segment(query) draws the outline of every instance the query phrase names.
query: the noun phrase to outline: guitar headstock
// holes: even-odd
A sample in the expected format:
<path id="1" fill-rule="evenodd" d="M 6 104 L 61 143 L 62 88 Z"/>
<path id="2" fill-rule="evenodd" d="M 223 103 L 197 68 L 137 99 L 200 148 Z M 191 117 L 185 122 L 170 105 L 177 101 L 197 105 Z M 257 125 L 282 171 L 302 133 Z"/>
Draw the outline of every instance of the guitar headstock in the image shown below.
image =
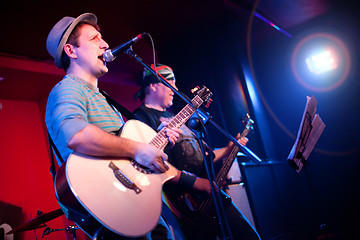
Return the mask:
<path id="1" fill-rule="evenodd" d="M 200 87 L 198 86 L 194 88 L 191 91 L 193 94 L 201 98 L 201 99 L 205 105 L 206 108 L 209 107 L 209 106 L 212 101 L 211 96 L 213 95 L 211 91 L 205 86 L 203 86 L 200 90 Z"/>
<path id="2" fill-rule="evenodd" d="M 245 127 L 245 129 L 252 130 L 253 130 L 253 126 L 254 122 L 250 117 L 251 116 L 247 113 L 243 118 L 242 121 Z"/>

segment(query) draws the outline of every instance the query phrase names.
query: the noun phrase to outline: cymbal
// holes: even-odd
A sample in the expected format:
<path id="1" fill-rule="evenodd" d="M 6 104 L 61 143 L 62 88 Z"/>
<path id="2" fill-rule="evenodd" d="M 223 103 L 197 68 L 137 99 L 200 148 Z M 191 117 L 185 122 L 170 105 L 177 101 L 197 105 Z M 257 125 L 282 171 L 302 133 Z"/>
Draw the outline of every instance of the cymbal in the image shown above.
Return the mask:
<path id="1" fill-rule="evenodd" d="M 47 222 L 56 218 L 64 214 L 62 210 L 60 208 L 58 209 L 45 214 L 43 213 L 42 213 L 33 219 L 29 220 L 29 221 L 22 224 L 8 232 L 7 235 L 9 234 L 13 234 L 13 233 L 25 231 L 32 230 L 43 227 L 45 227 L 45 222 Z"/>

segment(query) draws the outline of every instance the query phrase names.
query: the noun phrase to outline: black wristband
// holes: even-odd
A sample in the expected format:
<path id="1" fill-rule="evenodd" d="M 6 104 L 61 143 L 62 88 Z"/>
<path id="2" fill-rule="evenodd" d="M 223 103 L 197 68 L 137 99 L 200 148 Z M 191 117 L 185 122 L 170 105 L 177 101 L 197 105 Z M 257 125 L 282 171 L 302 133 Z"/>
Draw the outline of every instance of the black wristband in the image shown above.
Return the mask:
<path id="1" fill-rule="evenodd" d="M 184 187 L 191 188 L 193 187 L 191 186 L 193 186 L 195 182 L 197 177 L 196 176 L 185 171 L 181 171 L 180 179 L 179 180 L 179 184 Z"/>

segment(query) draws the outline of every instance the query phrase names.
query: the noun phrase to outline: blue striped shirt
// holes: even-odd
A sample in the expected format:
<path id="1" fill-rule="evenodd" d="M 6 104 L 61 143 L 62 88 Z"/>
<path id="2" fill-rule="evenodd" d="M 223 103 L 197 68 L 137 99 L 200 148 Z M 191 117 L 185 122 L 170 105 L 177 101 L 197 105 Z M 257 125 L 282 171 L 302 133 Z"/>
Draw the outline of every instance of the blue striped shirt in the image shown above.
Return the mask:
<path id="1" fill-rule="evenodd" d="M 120 129 L 124 122 L 121 114 L 111 107 L 106 100 L 104 96 L 100 93 L 98 88 L 73 75 L 66 75 L 52 90 L 49 96 L 46 108 L 45 122 L 50 135 L 61 154 L 63 160 L 66 160 L 73 151 L 67 147 L 69 140 L 78 132 L 89 124 L 93 124 L 107 132 L 112 133 Z"/>

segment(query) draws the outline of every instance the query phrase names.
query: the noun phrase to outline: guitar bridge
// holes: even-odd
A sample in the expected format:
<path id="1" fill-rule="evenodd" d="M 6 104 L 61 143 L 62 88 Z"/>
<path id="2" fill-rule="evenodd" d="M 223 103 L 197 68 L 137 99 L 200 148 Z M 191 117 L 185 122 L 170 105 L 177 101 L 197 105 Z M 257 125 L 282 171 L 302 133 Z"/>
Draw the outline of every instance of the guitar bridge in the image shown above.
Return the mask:
<path id="1" fill-rule="evenodd" d="M 137 194 L 139 194 L 142 190 L 123 173 L 121 171 L 112 161 L 110 161 L 109 166 L 113 171 L 116 178 L 126 187 L 132 190 Z"/>

